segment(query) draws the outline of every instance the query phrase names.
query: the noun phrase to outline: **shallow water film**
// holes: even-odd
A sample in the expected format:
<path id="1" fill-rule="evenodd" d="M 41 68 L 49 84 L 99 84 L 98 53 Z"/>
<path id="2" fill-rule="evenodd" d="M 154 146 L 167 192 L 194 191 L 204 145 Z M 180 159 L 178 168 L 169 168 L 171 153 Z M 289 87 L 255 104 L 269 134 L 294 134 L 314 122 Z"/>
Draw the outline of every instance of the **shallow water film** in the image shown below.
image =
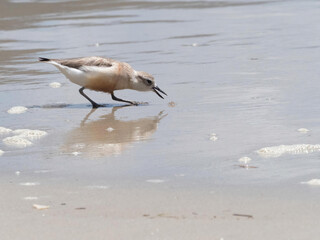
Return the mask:
<path id="1" fill-rule="evenodd" d="M 245 196 L 258 197 L 253 193 L 256 189 L 271 198 L 282 199 L 284 190 L 298 199 L 295 207 L 311 199 L 319 200 L 320 136 L 320 97 L 319 93 L 320 59 L 320 3 L 316 1 L 239 0 L 205 1 L 57 0 L 5 0 L 0 3 L 0 180 L 6 196 L 3 204 L 9 201 L 26 208 L 32 213 L 42 209 L 48 214 L 67 200 L 76 201 L 71 193 L 80 193 L 88 197 L 87 203 L 96 203 L 103 210 L 105 206 L 94 202 L 109 190 L 118 202 L 114 209 L 123 209 L 120 195 L 126 199 L 135 194 L 134 189 L 151 204 L 157 194 L 174 198 L 174 191 L 187 191 L 185 197 L 191 201 L 177 204 L 188 208 L 193 197 L 201 193 L 219 194 L 219 201 L 235 199 L 229 193 L 237 190 L 244 200 Z M 38 62 L 38 57 L 55 58 L 72 58 L 86 56 L 102 56 L 129 63 L 133 68 L 153 74 L 157 83 L 168 95 L 163 100 L 152 92 L 140 92 L 129 90 L 116 91 L 116 95 L 121 98 L 150 103 L 138 106 L 127 106 L 112 100 L 109 94 L 86 90 L 86 94 L 105 107 L 92 110 L 88 101 L 78 93 L 80 87 L 67 80 L 54 66 Z M 163 212 L 144 213 L 141 206 L 141 224 L 154 218 L 175 239 L 185 233 L 184 239 L 232 239 L 269 239 L 281 235 L 243 235 L 237 232 L 227 238 L 222 227 L 213 235 L 204 235 L 210 230 L 202 229 L 202 234 L 191 235 L 183 230 L 175 235 L 163 221 L 192 220 L 211 221 L 214 217 L 181 212 Z M 251 221 L 256 220 L 246 217 L 253 212 L 223 212 L 227 207 L 220 206 L 221 214 L 229 214 L 230 218 Z M 166 239 L 162 231 L 147 229 L 150 239 Z M 115 211 L 115 218 L 135 218 L 135 212 L 120 213 Z M 137 228 L 133 224 L 125 236 L 120 234 L 118 239 L 128 239 Z M 299 229 L 295 216 L 288 216 L 292 221 L 287 227 Z M 82 213 L 87 210 L 84 202 L 72 207 Z M 8 227 L 6 239 L 20 239 Z M 309 220 L 311 237 L 316 233 L 311 216 Z M 287 232 L 283 237 L 293 239 L 302 235 Z M 132 239 L 145 239 L 143 229 Z M 199 206 L 203 204 L 200 197 L 193 201 Z M 48 239 L 54 239 L 52 233 L 42 235 Z M 136 196 L 131 200 L 137 204 L 141 199 Z M 284 199 L 278 206 L 285 206 L 288 199 Z M 79 234 L 78 240 L 91 236 Z M 156 207 L 164 211 L 165 207 L 159 203 Z M 130 193 L 125 194 L 119 190 L 130 189 Z M 110 230 L 109 237 L 117 236 Z M 94 219 L 95 211 L 88 213 Z M 67 197 L 57 199 L 56 194 Z M 258 222 L 263 226 L 270 223 Z M 261 189 L 269 189 L 265 194 Z"/>

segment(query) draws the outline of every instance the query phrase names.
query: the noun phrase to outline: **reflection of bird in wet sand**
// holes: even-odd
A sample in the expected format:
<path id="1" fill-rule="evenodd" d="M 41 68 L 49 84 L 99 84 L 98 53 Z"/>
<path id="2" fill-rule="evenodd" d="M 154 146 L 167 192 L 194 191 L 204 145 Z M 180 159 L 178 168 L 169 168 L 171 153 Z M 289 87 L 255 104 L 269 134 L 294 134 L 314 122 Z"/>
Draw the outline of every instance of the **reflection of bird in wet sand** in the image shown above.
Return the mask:
<path id="1" fill-rule="evenodd" d="M 164 116 L 162 111 L 157 115 L 152 117 L 148 117 L 127 121 L 116 119 L 115 113 L 120 107 L 113 107 L 112 112 L 106 115 L 102 116 L 97 120 L 93 121 L 88 120 L 89 116 L 95 111 L 94 109 L 84 118 L 80 126 L 68 133 L 65 143 L 63 146 L 63 152 L 71 153 L 74 152 L 79 153 L 93 157 L 101 157 L 111 155 L 116 155 L 122 153 L 126 147 L 130 146 L 130 143 L 145 140 L 151 137 L 151 136 L 157 129 L 158 124 Z"/>
<path id="2" fill-rule="evenodd" d="M 145 72 L 134 70 L 128 63 L 122 62 L 107 58 L 95 57 L 91 57 L 68 59 L 55 59 L 41 58 L 40 56 L 39 61 L 49 63 L 55 66 L 72 82 L 81 86 L 82 86 L 79 90 L 80 94 L 86 98 L 91 103 L 93 108 L 101 106 L 89 98 L 82 90 L 87 89 L 109 93 L 110 93 L 113 100 L 128 103 L 134 105 L 140 104 L 137 102 L 125 100 L 118 98 L 114 95 L 114 90 L 130 89 L 140 91 L 154 91 L 159 97 L 163 98 L 159 92 L 168 95 L 157 86 L 152 75 Z"/>

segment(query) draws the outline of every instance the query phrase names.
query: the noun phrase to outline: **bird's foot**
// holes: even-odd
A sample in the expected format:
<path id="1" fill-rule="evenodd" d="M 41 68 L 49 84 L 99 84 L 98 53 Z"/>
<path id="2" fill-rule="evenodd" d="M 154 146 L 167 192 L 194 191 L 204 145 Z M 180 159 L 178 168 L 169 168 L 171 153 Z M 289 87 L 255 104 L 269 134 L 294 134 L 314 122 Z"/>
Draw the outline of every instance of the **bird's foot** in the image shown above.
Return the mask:
<path id="1" fill-rule="evenodd" d="M 92 108 L 96 109 L 97 108 L 102 107 L 105 105 L 101 105 L 96 103 L 92 103 Z"/>

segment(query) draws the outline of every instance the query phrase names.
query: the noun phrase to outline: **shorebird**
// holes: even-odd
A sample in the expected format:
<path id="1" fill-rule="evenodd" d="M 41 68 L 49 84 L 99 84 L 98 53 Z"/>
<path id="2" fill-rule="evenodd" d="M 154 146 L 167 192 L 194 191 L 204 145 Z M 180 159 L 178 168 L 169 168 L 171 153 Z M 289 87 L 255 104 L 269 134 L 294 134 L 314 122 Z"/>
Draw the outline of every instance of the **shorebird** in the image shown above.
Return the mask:
<path id="1" fill-rule="evenodd" d="M 83 91 L 86 89 L 110 93 L 113 100 L 128 103 L 132 105 L 138 105 L 139 102 L 125 100 L 118 98 L 114 95 L 114 90 L 131 89 L 141 91 L 154 91 L 159 97 L 163 98 L 160 93 L 168 95 L 156 85 L 154 78 L 152 75 L 142 71 L 136 71 L 127 63 L 114 60 L 109 58 L 95 57 L 90 57 L 66 59 L 51 59 L 39 57 L 39 61 L 52 64 L 72 82 L 82 87 L 79 90 L 80 94 L 86 98 L 91 103 L 93 108 L 97 108 L 101 106 L 88 97 Z"/>

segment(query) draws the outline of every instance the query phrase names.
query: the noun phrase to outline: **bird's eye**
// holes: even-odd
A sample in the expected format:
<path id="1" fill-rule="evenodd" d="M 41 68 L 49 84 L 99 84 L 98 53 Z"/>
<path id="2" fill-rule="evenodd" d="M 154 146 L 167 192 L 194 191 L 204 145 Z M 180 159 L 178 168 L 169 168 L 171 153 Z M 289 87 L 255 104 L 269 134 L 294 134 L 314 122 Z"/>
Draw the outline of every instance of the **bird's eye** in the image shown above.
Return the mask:
<path id="1" fill-rule="evenodd" d="M 147 79 L 146 81 L 148 85 L 151 85 L 152 83 L 152 81 Z"/>

